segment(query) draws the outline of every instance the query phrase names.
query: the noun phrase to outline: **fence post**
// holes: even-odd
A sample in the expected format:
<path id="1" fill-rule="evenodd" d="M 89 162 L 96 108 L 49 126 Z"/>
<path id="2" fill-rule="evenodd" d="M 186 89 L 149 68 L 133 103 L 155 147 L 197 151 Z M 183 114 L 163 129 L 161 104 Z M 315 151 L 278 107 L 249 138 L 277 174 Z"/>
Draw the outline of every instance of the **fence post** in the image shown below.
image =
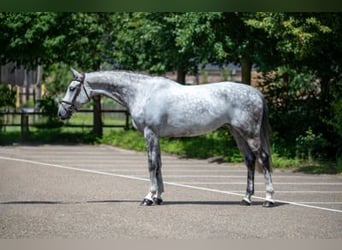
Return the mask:
<path id="1" fill-rule="evenodd" d="M 125 128 L 123 129 L 128 130 L 129 130 L 129 114 L 127 110 L 125 112 L 125 119 L 126 117 L 125 122 Z"/>
<path id="2" fill-rule="evenodd" d="M 0 111 L 0 133 L 2 132 L 3 126 L 5 129 L 4 122 L 4 116 Z"/>
<path id="3" fill-rule="evenodd" d="M 28 136 L 29 132 L 29 118 L 27 112 L 23 109 L 22 108 L 21 117 L 21 134 L 22 138 L 26 138 Z"/>

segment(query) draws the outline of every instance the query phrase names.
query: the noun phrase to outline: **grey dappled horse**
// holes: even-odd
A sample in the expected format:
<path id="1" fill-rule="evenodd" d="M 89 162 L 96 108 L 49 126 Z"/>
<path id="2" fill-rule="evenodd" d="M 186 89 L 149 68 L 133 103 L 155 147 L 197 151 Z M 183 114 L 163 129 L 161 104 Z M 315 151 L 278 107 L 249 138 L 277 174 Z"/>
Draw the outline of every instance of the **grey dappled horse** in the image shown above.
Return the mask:
<path id="1" fill-rule="evenodd" d="M 162 203 L 161 194 L 165 191 L 162 176 L 159 137 L 173 137 L 194 136 L 207 133 L 225 125 L 229 127 L 244 158 L 247 169 L 247 185 L 246 194 L 240 204 L 245 205 L 251 205 L 251 197 L 254 193 L 254 184 L 255 164 L 263 171 L 266 185 L 266 195 L 264 206 L 269 207 L 275 205 L 272 196 L 274 192 L 271 177 L 269 138 L 269 127 L 267 113 L 267 106 L 262 94 L 254 88 L 248 85 L 230 82 L 224 82 L 193 86 L 185 86 L 163 77 L 155 77 L 122 71 L 109 71 L 85 73 L 80 73 L 72 69 L 74 77 L 70 84 L 64 97 L 59 106 L 58 114 L 61 119 L 67 119 L 83 104 L 89 101 L 94 95 L 103 95 L 113 99 L 127 108 L 132 118 L 134 127 L 143 134 L 146 140 L 148 157 L 148 167 L 150 179 L 150 190 L 142 202 L 142 205 L 158 205 Z"/>

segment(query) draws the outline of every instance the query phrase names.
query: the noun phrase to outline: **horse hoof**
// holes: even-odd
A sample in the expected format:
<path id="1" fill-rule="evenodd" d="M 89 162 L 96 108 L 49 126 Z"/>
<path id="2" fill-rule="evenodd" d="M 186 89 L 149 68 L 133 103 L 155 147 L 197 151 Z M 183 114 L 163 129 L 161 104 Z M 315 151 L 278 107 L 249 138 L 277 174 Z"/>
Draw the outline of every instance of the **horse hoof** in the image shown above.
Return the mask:
<path id="1" fill-rule="evenodd" d="M 141 203 L 140 205 L 143 206 L 151 206 L 153 203 L 153 201 L 145 198 Z"/>
<path id="2" fill-rule="evenodd" d="M 163 202 L 164 201 L 160 198 L 153 198 L 153 201 L 154 205 L 161 205 Z"/>
<path id="3" fill-rule="evenodd" d="M 274 207 L 274 205 L 275 205 L 273 201 L 266 201 L 268 200 L 264 201 L 263 206 L 264 207 Z"/>
<path id="4" fill-rule="evenodd" d="M 250 206 L 251 204 L 251 202 L 249 202 L 244 199 L 243 199 L 240 204 L 240 205 L 245 206 Z"/>

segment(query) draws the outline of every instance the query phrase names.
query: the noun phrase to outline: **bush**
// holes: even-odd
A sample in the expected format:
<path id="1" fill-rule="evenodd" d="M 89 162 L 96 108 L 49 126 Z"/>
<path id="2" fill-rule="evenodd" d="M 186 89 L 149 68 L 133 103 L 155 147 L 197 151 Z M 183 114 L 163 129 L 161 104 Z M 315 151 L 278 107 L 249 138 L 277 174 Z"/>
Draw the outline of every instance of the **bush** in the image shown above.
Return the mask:
<path id="1" fill-rule="evenodd" d="M 327 146 L 327 142 L 323 137 L 321 133 L 317 135 L 313 132 L 311 128 L 309 126 L 309 128 L 305 133 L 305 135 L 301 135 L 296 138 L 297 158 L 309 160 L 310 162 L 315 159 L 319 159 L 320 153 L 319 153 L 323 148 Z"/>
<path id="2" fill-rule="evenodd" d="M 16 96 L 16 92 L 12 90 L 7 86 L 9 85 L 1 84 L 0 82 L 0 109 L 2 108 L 11 107 L 15 107 Z"/>
<path id="3" fill-rule="evenodd" d="M 9 107 L 15 107 L 15 100 L 16 92 L 11 90 L 8 86 L 9 85 L 1 84 L 0 82 L 0 113 L 5 107 L 5 109 Z M 0 114 L 0 131 L 2 130 L 3 120 L 3 115 Z"/>
<path id="4" fill-rule="evenodd" d="M 62 126 L 63 124 L 59 119 L 57 115 L 58 109 L 58 104 L 54 97 L 48 96 L 44 96 L 38 103 L 38 107 L 41 111 L 46 119 L 45 123 L 36 125 L 39 127 L 41 127 L 54 128 Z"/>
<path id="5" fill-rule="evenodd" d="M 270 120 L 273 132 L 273 143 L 279 156 L 291 159 L 299 158 L 301 160 L 312 161 L 316 160 L 337 163 L 337 156 L 341 155 L 342 141 L 342 116 L 341 83 L 329 84 L 328 98 L 324 98 L 322 94 L 322 79 L 317 79 L 314 73 L 304 67 L 301 71 L 291 69 L 284 67 L 280 67 L 274 72 L 268 74 L 260 80 L 259 85 L 267 100 L 269 108 Z"/>
<path id="6" fill-rule="evenodd" d="M 329 125 L 332 126 L 336 136 L 334 141 L 337 145 L 336 146 L 339 150 L 338 149 L 337 155 L 341 155 L 342 154 L 341 150 L 342 146 L 342 100 L 341 98 L 337 98 L 332 104 L 332 111 L 331 113 L 332 115 L 331 119 L 326 122 L 328 126 Z"/>

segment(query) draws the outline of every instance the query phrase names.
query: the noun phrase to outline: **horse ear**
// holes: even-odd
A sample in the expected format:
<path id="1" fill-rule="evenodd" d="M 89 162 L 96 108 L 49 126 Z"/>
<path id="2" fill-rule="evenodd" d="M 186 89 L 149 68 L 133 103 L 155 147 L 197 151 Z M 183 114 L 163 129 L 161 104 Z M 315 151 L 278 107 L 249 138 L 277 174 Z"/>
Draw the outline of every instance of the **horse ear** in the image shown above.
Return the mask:
<path id="1" fill-rule="evenodd" d="M 71 67 L 71 70 L 73 75 L 75 79 L 80 79 L 82 77 L 80 73 Z"/>

